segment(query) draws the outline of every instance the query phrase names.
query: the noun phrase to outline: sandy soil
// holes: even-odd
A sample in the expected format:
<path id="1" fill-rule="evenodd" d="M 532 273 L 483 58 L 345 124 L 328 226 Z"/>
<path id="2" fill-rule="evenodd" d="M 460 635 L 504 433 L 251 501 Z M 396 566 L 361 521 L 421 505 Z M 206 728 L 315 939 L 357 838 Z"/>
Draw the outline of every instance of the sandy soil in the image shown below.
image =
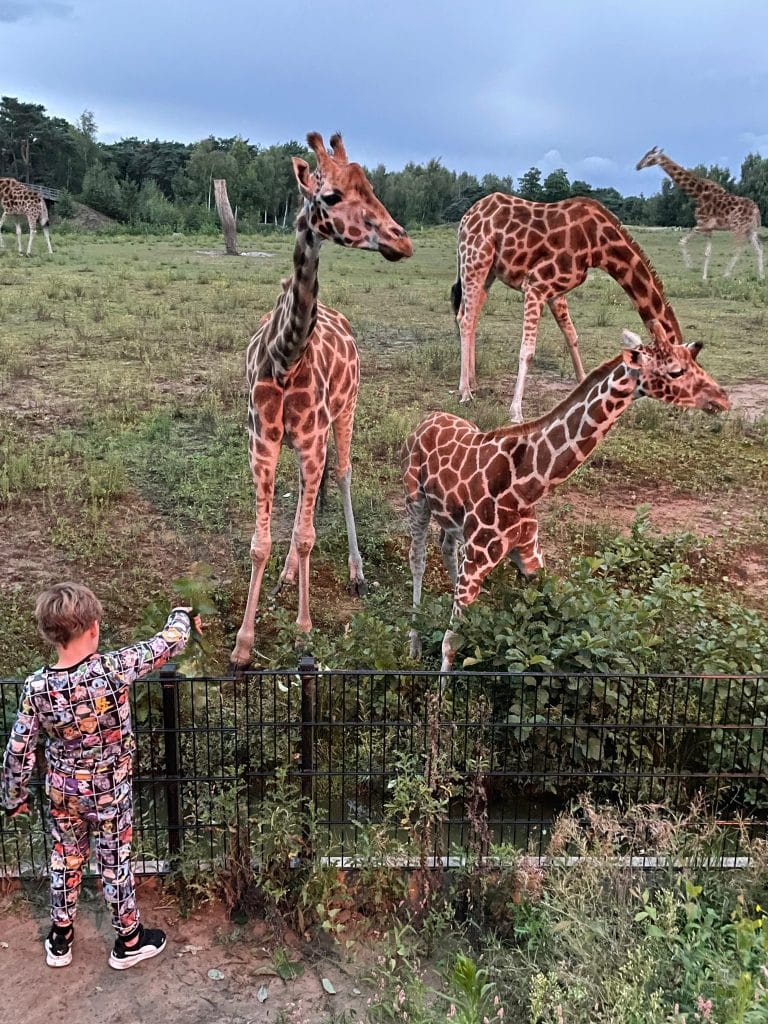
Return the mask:
<path id="1" fill-rule="evenodd" d="M 227 920 L 222 907 L 207 907 L 182 920 L 175 904 L 146 879 L 139 887 L 140 905 L 145 923 L 167 930 L 168 946 L 160 956 L 121 973 L 107 966 L 114 935 L 100 895 L 93 889 L 83 889 L 71 966 L 55 970 L 47 967 L 42 943 L 49 927 L 46 886 L 29 893 L 0 895 L 0 975 L 3 979 L 0 1021 L 45 1024 L 65 1020 L 75 1024 L 251 1024 L 320 1024 L 350 1009 L 362 1020 L 366 996 L 354 965 L 328 957 L 301 955 L 288 936 L 280 943 L 300 965 L 301 975 L 284 982 L 278 975 L 273 957 L 275 937 L 260 923 L 239 927 Z M 322 984 L 325 977 L 336 990 L 328 995 Z"/>

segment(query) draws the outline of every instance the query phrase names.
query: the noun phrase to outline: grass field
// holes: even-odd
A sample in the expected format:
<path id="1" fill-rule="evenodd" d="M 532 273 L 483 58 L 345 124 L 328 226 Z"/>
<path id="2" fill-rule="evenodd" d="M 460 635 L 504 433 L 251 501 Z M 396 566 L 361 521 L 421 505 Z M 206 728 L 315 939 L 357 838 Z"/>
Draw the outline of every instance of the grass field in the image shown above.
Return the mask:
<path id="1" fill-rule="evenodd" d="M 54 255 L 23 259 L 8 247 L 0 256 L 0 673 L 22 673 L 48 653 L 36 637 L 30 614 L 36 592 L 59 578 L 77 578 L 94 586 L 106 607 L 106 638 L 125 641 L 197 562 L 213 567 L 212 596 L 218 612 L 209 640 L 210 666 L 224 669 L 247 593 L 254 506 L 247 456 L 244 349 L 261 315 L 271 307 L 290 268 L 293 235 L 269 234 L 239 239 L 243 250 L 269 252 L 269 257 L 225 258 L 200 252 L 224 247 L 210 237 L 89 235 L 54 233 Z M 727 236 L 716 237 L 711 282 L 683 268 L 674 231 L 637 229 L 633 232 L 661 274 L 688 340 L 703 339 L 702 365 L 733 395 L 735 411 L 722 418 L 671 410 L 645 400 L 629 411 L 588 464 L 541 505 L 542 543 L 550 566 L 557 569 L 572 551 L 589 552 L 604 534 L 627 526 L 640 503 L 652 504 L 652 521 L 661 532 L 693 530 L 712 539 L 722 573 L 710 583 L 742 594 L 745 603 L 765 610 L 768 575 L 768 345 L 768 283 L 757 281 L 749 254 L 732 281 L 721 276 L 731 248 Z M 406 435 L 428 409 L 440 408 L 470 416 L 485 427 L 505 422 L 515 376 L 522 323 L 522 296 L 496 284 L 478 327 L 478 398 L 470 413 L 456 401 L 460 350 L 448 296 L 455 274 L 455 229 L 414 231 L 415 256 L 393 266 L 374 254 L 324 247 L 320 269 L 320 298 L 350 318 L 361 351 L 362 383 L 353 450 L 353 496 L 372 609 L 383 601 L 407 614 L 411 597 L 397 453 Z M 338 493 L 330 485 L 328 505 L 317 517 L 318 542 L 313 559 L 312 608 L 317 633 L 340 634 L 361 603 L 346 596 L 346 541 Z M 620 287 L 595 271 L 570 301 L 587 369 L 617 352 L 622 328 L 643 326 Z M 524 404 L 527 418 L 545 411 L 563 397 L 573 383 L 571 361 L 552 318 L 543 319 Z M 296 486 L 293 455 L 283 453 L 273 534 L 278 539 L 264 588 L 275 583 L 292 523 Z M 281 594 L 281 611 L 264 598 L 257 626 L 255 662 L 269 665 L 295 612 L 295 594 Z M 428 587 L 447 589 L 436 552 L 429 558 Z"/>

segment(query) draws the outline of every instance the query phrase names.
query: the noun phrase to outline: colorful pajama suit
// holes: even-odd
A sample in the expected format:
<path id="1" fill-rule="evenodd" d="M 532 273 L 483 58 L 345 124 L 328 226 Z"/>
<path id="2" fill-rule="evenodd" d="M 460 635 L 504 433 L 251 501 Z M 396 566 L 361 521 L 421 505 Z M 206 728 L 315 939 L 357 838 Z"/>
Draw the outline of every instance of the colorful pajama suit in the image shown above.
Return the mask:
<path id="1" fill-rule="evenodd" d="M 185 647 L 192 627 L 188 612 L 174 608 L 162 631 L 147 641 L 104 654 L 96 654 L 67 669 L 40 668 L 25 680 L 18 715 L 10 735 L 3 762 L 1 798 L 4 805 L 12 809 L 27 800 L 29 780 L 35 764 L 37 739 L 41 729 L 46 734 L 46 792 L 49 802 L 52 844 L 50 868 L 51 918 L 58 927 L 71 924 L 76 914 L 83 864 L 89 859 L 91 834 L 95 839 L 97 859 L 105 899 L 111 911 L 113 925 L 119 934 L 129 934 L 139 922 L 130 857 L 132 836 L 132 766 L 135 747 L 129 700 L 129 684 L 161 666 Z"/>

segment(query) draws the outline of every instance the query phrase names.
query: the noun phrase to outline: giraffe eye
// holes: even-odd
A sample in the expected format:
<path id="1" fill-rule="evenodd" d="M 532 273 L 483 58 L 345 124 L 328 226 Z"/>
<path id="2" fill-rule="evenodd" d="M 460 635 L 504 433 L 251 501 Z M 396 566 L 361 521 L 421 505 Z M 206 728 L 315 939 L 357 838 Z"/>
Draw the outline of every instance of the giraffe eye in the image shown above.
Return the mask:
<path id="1" fill-rule="evenodd" d="M 334 191 L 334 192 L 321 196 L 322 200 L 326 206 L 333 206 L 337 204 L 341 201 L 343 197 L 341 193 Z"/>
<path id="2" fill-rule="evenodd" d="M 668 370 L 668 376 L 673 379 L 678 378 L 684 375 L 687 371 L 684 367 L 676 370 Z"/>

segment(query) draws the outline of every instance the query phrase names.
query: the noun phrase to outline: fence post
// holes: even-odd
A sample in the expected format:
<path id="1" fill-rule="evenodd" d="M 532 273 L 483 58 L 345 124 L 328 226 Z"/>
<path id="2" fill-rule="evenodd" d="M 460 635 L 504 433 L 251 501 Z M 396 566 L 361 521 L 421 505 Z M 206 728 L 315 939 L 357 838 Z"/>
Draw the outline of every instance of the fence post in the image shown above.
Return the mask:
<path id="1" fill-rule="evenodd" d="M 301 681 L 301 724 L 300 757 L 301 794 L 304 813 L 303 834 L 305 857 L 312 857 L 312 841 L 309 812 L 312 805 L 315 767 L 314 748 L 314 734 L 315 730 L 314 711 L 316 684 L 317 662 L 313 656 L 305 655 L 300 658 L 298 669 Z"/>
<path id="2" fill-rule="evenodd" d="M 181 812 L 179 786 L 178 686 L 178 682 L 185 677 L 177 671 L 176 663 L 169 662 L 160 668 L 159 677 L 162 689 L 163 735 L 165 784 L 168 827 L 168 844 L 169 852 L 172 856 L 178 854 L 181 848 Z"/>

